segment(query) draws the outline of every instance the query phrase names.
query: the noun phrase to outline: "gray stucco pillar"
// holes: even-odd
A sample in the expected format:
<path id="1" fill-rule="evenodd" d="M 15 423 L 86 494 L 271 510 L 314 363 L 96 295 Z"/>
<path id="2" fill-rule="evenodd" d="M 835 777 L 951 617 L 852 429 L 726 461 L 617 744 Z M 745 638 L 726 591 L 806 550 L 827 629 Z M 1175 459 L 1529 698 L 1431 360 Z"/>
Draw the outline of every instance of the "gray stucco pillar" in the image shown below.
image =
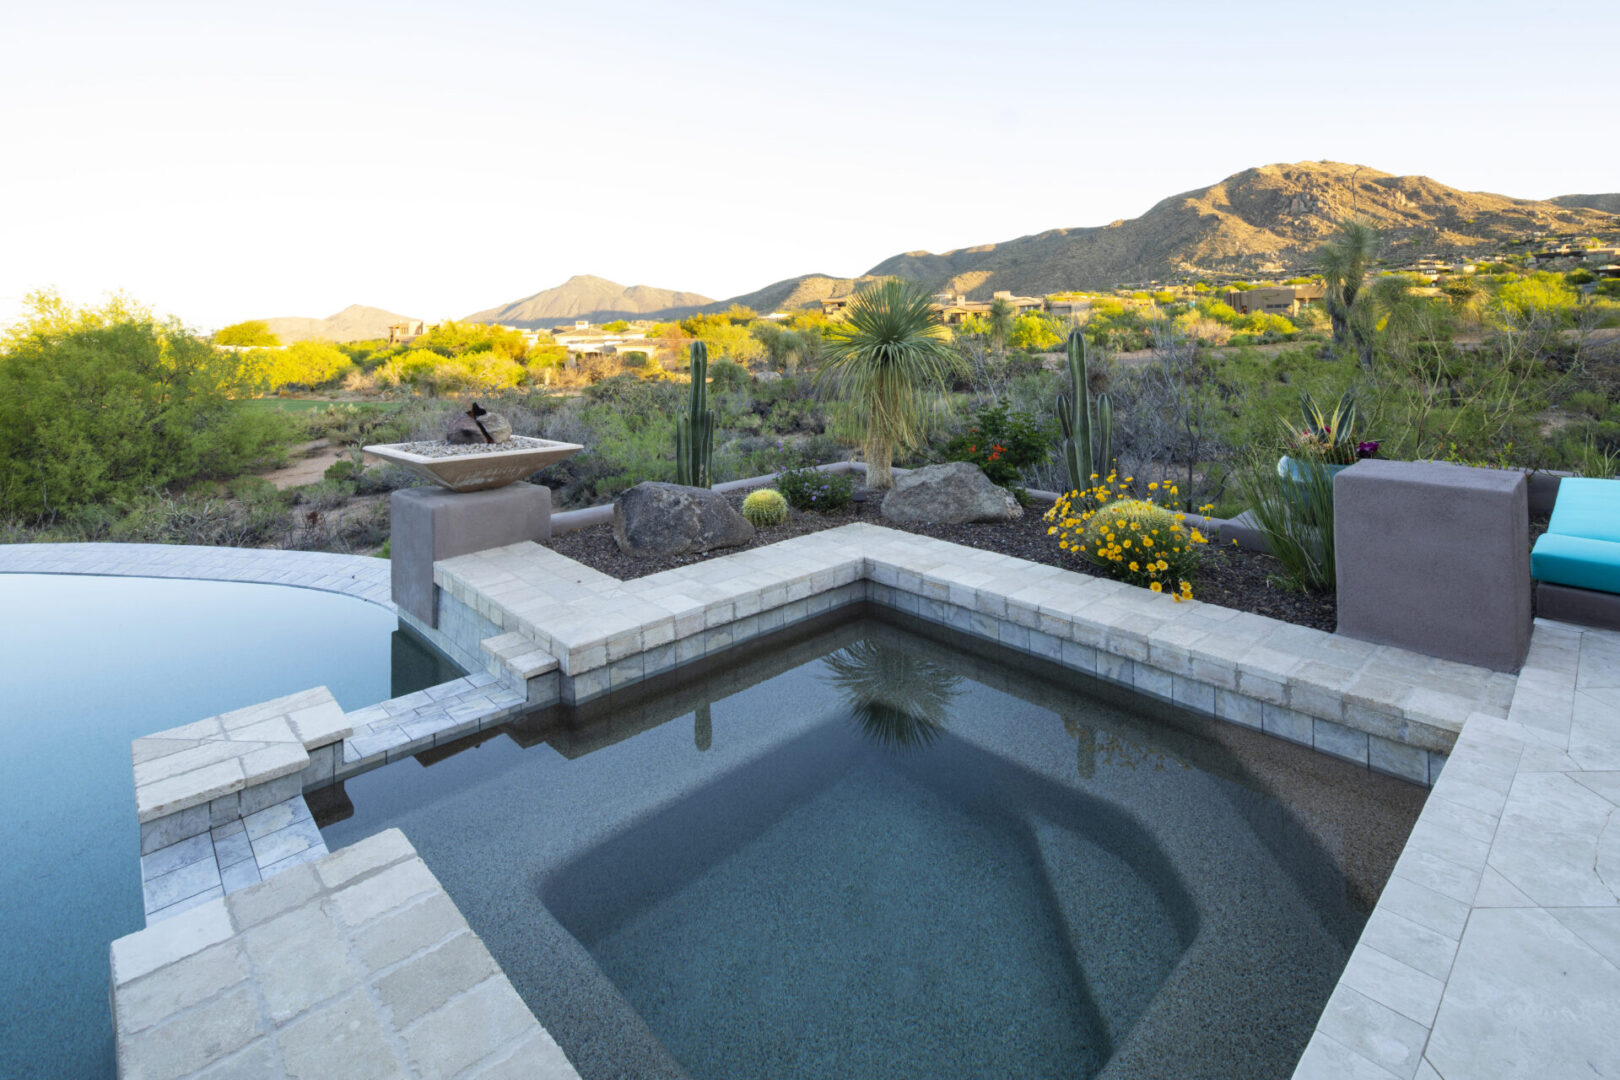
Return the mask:
<path id="1" fill-rule="evenodd" d="M 1334 529 L 1337 566 L 1338 632 L 1347 636 L 1503 671 L 1518 670 L 1528 647 L 1532 621 L 1526 480 L 1522 472 L 1475 468 L 1439 463 L 1368 460 L 1341 471 L 1334 481 Z"/>
<path id="2" fill-rule="evenodd" d="M 500 488 L 459 494 L 438 487 L 397 490 L 390 496 L 392 597 L 395 604 L 430 627 L 437 627 L 437 605 L 432 570 L 435 561 L 520 542 L 550 539 L 550 489 L 520 481 Z"/>

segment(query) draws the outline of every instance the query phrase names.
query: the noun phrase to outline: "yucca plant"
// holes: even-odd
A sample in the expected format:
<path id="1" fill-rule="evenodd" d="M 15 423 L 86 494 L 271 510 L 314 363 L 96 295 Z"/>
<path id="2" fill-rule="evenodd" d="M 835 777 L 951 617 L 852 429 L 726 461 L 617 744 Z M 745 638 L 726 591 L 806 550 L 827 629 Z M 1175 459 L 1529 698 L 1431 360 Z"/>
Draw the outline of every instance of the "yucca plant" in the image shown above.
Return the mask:
<path id="1" fill-rule="evenodd" d="M 961 361 L 947 339 L 947 332 L 930 307 L 930 294 L 917 283 L 892 278 L 857 294 L 845 308 L 845 319 L 828 327 L 825 364 L 817 374 L 817 382 L 833 381 L 863 425 L 868 487 L 879 489 L 892 487 L 892 463 L 896 453 L 916 446 L 926 430 L 931 398 L 946 388 L 949 379 L 961 369 Z"/>
<path id="2" fill-rule="evenodd" d="M 824 659 L 834 685 L 844 692 L 855 725 L 871 740 L 891 750 L 921 749 L 933 743 L 944 732 L 950 704 L 960 691 L 960 677 L 948 668 L 909 649 L 864 638 Z"/>

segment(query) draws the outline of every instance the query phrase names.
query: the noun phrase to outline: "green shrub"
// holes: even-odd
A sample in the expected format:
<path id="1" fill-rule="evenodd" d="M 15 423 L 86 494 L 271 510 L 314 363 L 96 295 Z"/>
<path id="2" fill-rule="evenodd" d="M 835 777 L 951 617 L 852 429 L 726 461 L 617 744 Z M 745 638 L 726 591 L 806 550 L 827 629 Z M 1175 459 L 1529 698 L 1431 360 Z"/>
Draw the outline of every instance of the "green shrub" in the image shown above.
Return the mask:
<path id="1" fill-rule="evenodd" d="M 176 320 L 162 321 L 131 302 L 117 297 L 99 308 L 74 309 L 53 294 L 31 295 L 27 319 L 0 335 L 0 513 L 35 520 L 87 504 L 132 503 L 146 493 L 172 485 L 239 474 L 256 461 L 278 454 L 291 438 L 290 422 L 281 414 L 244 408 L 235 398 L 249 393 L 254 375 L 243 354 L 218 350 L 190 334 Z"/>
<path id="2" fill-rule="evenodd" d="M 1245 467 L 1237 472 L 1237 487 L 1266 541 L 1271 554 L 1282 564 L 1285 583 L 1301 591 L 1333 591 L 1336 583 L 1333 476 L 1319 455 L 1306 454 L 1294 457 L 1295 474 L 1284 477 L 1271 460 L 1254 454 Z"/>
<path id="3" fill-rule="evenodd" d="M 1153 501 L 1161 496 L 1169 500 L 1178 494 L 1174 487 L 1150 484 L 1145 498 L 1133 496 L 1129 479 L 1117 484 L 1112 476 L 1093 490 L 1062 495 L 1044 517 L 1050 523 L 1049 534 L 1057 536 L 1060 548 L 1072 552 L 1112 578 L 1158 592 L 1168 592 L 1178 600 L 1190 598 L 1202 547 L 1208 541 L 1198 529 L 1185 526 L 1185 515 Z"/>
<path id="4" fill-rule="evenodd" d="M 715 392 L 725 392 L 746 389 L 752 379 L 744 366 L 731 360 L 716 359 L 708 365 L 710 389 Z"/>
<path id="5" fill-rule="evenodd" d="M 809 466 L 801 468 L 785 470 L 776 477 L 776 486 L 788 503 L 796 509 L 828 512 L 846 506 L 853 498 L 853 482 L 848 474 L 827 474 Z"/>
<path id="6" fill-rule="evenodd" d="M 742 515 L 757 528 L 763 528 L 778 525 L 785 521 L 788 513 L 788 502 L 780 492 L 769 489 L 760 489 L 749 494 L 744 500 L 742 506 Z"/>
<path id="7" fill-rule="evenodd" d="M 1024 470 L 1047 460 L 1054 436 L 1050 421 L 1042 421 L 1027 413 L 1014 411 L 1003 403 L 979 410 L 972 418 L 966 430 L 947 444 L 943 453 L 947 461 L 964 461 L 974 463 L 997 485 L 1015 489 L 1021 486 Z"/>

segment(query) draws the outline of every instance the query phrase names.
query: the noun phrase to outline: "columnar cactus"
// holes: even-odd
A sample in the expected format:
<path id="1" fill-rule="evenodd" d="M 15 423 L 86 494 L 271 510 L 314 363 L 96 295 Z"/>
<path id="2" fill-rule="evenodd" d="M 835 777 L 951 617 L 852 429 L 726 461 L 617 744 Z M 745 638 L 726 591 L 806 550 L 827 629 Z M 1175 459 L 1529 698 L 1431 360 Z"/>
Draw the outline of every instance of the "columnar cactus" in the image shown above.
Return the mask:
<path id="1" fill-rule="evenodd" d="M 707 389 L 707 351 L 704 341 L 694 341 L 690 347 L 690 371 L 689 414 L 676 420 L 676 449 L 677 483 L 687 486 L 708 487 L 711 483 L 711 469 L 715 420 L 715 413 L 708 408 Z"/>
<path id="2" fill-rule="evenodd" d="M 1061 452 L 1068 475 L 1070 491 L 1084 491 L 1093 486 L 1093 475 L 1105 475 L 1112 457 L 1112 437 L 1113 421 L 1111 401 L 1107 394 L 1098 394 L 1094 416 L 1089 392 L 1087 345 L 1081 330 L 1075 327 L 1069 334 L 1066 343 L 1071 392 L 1057 396 L 1057 409 L 1062 433 Z"/>

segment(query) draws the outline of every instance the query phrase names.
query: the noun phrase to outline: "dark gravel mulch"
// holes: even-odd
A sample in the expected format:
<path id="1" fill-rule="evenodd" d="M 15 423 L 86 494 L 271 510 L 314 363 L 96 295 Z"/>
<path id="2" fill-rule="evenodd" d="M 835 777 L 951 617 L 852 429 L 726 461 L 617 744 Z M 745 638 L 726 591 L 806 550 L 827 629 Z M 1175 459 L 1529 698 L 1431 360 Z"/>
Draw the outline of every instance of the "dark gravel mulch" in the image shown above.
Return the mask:
<path id="1" fill-rule="evenodd" d="M 1085 573 L 1091 572 L 1088 564 L 1061 551 L 1041 517 L 1044 507 L 1030 507 L 1022 520 L 1009 523 L 958 525 L 902 525 L 882 519 L 877 497 L 827 514 L 794 510 L 782 525 L 760 530 L 749 545 L 718 550 L 702 555 L 649 559 L 628 557 L 617 547 L 610 523 L 559 535 L 546 545 L 561 554 L 623 581 L 854 522 L 864 521 Z M 1269 556 L 1211 544 L 1194 584 L 1194 597 L 1200 600 L 1330 632 L 1336 628 L 1336 601 L 1333 595 L 1302 594 L 1271 584 L 1281 567 Z M 745 492 L 738 492 L 727 497 L 739 508 Z"/>

